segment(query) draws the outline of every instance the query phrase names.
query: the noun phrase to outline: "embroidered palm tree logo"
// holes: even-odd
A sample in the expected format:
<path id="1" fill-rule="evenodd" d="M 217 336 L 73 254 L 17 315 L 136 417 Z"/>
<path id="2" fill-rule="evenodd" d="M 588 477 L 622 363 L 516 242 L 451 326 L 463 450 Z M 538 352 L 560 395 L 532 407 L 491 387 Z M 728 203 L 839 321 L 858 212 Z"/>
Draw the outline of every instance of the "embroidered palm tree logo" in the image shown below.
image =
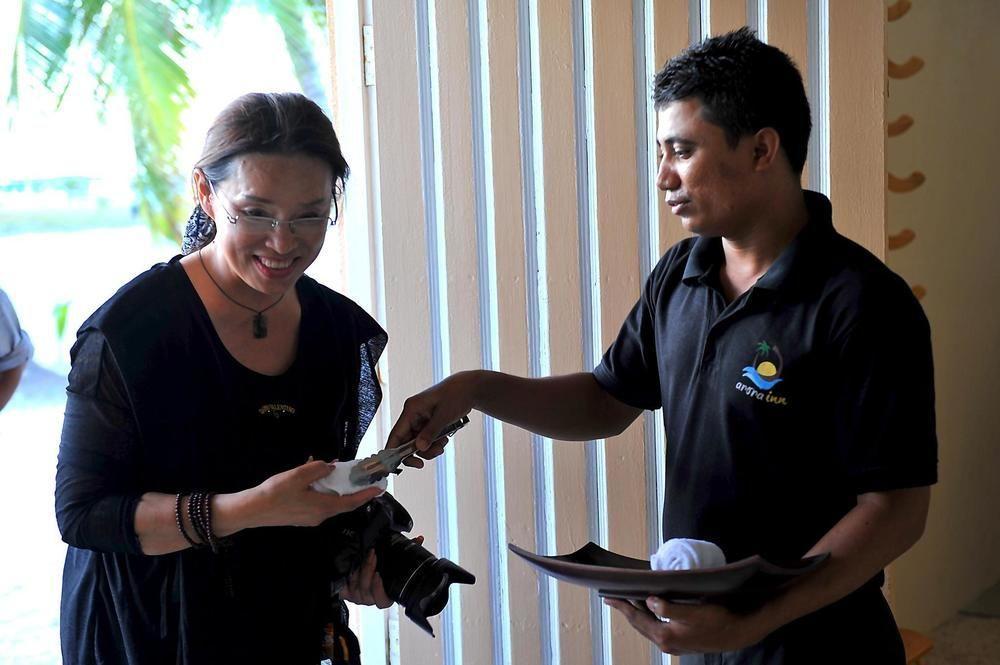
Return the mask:
<path id="1" fill-rule="evenodd" d="M 781 376 L 783 365 L 783 360 L 778 346 L 770 344 L 765 341 L 759 341 L 755 347 L 755 354 L 751 364 L 743 368 L 743 376 L 750 379 L 757 387 L 763 390 L 769 390 L 783 380 Z M 776 360 L 777 366 L 772 360 Z"/>

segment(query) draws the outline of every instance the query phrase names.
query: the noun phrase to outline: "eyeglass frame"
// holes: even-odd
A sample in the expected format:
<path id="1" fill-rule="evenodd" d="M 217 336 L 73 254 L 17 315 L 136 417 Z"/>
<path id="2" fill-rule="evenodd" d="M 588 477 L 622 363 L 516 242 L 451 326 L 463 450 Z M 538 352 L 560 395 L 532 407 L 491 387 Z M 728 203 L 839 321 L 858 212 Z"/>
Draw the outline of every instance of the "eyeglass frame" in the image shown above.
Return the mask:
<path id="1" fill-rule="evenodd" d="M 245 214 L 243 218 L 251 218 L 259 220 L 270 220 L 270 230 L 267 232 L 273 232 L 277 230 L 281 224 L 285 224 L 293 235 L 298 235 L 295 230 L 296 223 L 306 220 L 323 219 L 322 217 L 302 218 L 298 220 L 281 220 L 275 217 L 269 217 L 261 215 L 253 215 Z M 220 204 L 229 222 L 235 226 L 241 214 L 232 215 L 229 211 L 226 205 L 221 205 L 221 201 L 224 197 L 218 194 L 214 187 L 213 182 L 206 177 L 205 179 L 208 184 L 212 195 L 220 199 Z M 332 208 L 334 213 L 333 217 L 327 215 L 325 219 L 329 222 L 329 227 L 336 226 L 339 216 L 339 207 L 337 203 L 336 197 L 331 197 Z M 226 196 L 227 202 L 231 203 Z"/>

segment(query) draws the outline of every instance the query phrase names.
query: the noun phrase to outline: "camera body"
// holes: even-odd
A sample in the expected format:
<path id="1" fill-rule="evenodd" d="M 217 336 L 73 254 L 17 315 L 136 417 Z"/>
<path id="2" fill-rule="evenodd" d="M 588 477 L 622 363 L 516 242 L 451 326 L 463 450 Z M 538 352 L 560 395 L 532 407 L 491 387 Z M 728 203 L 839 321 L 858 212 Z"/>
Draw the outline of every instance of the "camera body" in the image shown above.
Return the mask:
<path id="1" fill-rule="evenodd" d="M 331 520 L 336 542 L 332 561 L 336 593 L 341 590 L 351 572 L 359 568 L 369 550 L 374 548 L 377 562 L 376 567 L 388 597 L 404 608 L 409 619 L 433 636 L 433 631 L 426 618 L 441 612 L 447 603 L 449 586 L 453 583 L 475 584 L 475 576 L 447 559 L 438 558 L 404 534 L 413 528 L 412 519 L 404 507 L 389 493 L 384 493 L 360 508 Z"/>

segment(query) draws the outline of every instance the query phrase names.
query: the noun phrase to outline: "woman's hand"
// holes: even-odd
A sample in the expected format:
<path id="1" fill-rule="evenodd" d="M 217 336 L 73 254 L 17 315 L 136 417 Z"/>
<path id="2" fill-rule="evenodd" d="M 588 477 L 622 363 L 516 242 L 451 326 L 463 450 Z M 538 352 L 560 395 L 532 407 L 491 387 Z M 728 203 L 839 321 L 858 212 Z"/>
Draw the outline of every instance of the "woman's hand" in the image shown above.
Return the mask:
<path id="1" fill-rule="evenodd" d="M 423 459 L 432 459 L 442 454 L 448 441 L 446 437 L 434 438 L 451 423 L 467 415 L 474 408 L 473 391 L 476 372 L 462 372 L 451 376 L 422 392 L 407 399 L 400 414 L 387 439 L 386 448 L 395 448 L 416 439 L 418 454 L 403 461 L 405 465 L 420 469 L 423 465 Z"/>
<path id="2" fill-rule="evenodd" d="M 380 495 L 383 490 L 374 487 L 347 495 L 329 494 L 315 491 L 310 487 L 311 483 L 324 477 L 332 471 L 336 464 L 320 461 L 310 461 L 302 465 L 272 476 L 250 491 L 250 520 L 253 526 L 317 526 L 330 517 L 355 510 Z"/>
<path id="3" fill-rule="evenodd" d="M 354 570 L 350 575 L 346 585 L 340 592 L 340 597 L 344 600 L 360 605 L 374 605 L 381 609 L 391 606 L 393 602 L 386 593 L 380 576 L 376 569 L 377 561 L 375 551 L 371 548 L 360 568 Z"/>
<path id="4" fill-rule="evenodd" d="M 341 599 L 360 605 L 375 605 L 381 609 L 389 607 L 394 601 L 386 594 L 380 575 L 377 571 L 377 560 L 374 548 L 368 552 L 362 565 L 351 573 L 345 586 L 340 592 Z M 425 541 L 422 535 L 411 540 L 420 546 Z"/>

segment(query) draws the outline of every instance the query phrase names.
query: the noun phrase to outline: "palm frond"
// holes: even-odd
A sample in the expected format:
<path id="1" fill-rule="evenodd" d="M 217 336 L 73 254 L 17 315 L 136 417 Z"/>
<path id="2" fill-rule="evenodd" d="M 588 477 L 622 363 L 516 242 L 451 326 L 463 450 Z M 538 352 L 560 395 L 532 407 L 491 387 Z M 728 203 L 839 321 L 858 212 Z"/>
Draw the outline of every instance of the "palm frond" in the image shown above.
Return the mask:
<path id="1" fill-rule="evenodd" d="M 183 129 L 181 117 L 195 95 L 184 67 L 186 54 L 193 46 L 192 35 L 205 26 L 216 28 L 237 0 L 20 0 L 21 12 L 10 70 L 11 81 L 7 96 L 9 104 L 16 104 L 24 85 L 33 80 L 55 94 L 57 108 L 69 87 L 74 59 L 83 47 L 90 58 L 89 67 L 96 81 L 94 98 L 102 115 L 112 94 L 124 94 L 129 109 L 137 163 L 136 191 L 140 212 L 153 229 L 172 237 L 177 237 L 177 225 L 183 218 L 180 192 L 184 191 L 176 159 Z M 307 20 L 321 26 L 325 18 L 325 0 L 242 0 L 255 3 L 264 14 L 273 16 L 281 29 L 298 79 L 306 93 L 326 109 L 327 101 L 320 68 L 314 56 Z"/>
<path id="2" fill-rule="evenodd" d="M 280 28 L 297 78 L 305 94 L 329 113 L 329 105 L 320 67 L 314 55 L 315 50 L 306 27 L 306 21 L 311 20 L 322 24 L 326 16 L 325 2 L 321 0 L 257 0 L 257 7 L 261 13 L 272 16 Z"/>
<path id="3" fill-rule="evenodd" d="M 114 37 L 105 41 L 107 49 L 103 56 L 110 66 L 100 76 L 111 88 L 125 92 L 131 120 L 138 167 L 136 188 L 140 212 L 154 229 L 170 237 L 178 237 L 177 226 L 182 214 L 180 193 L 183 189 L 177 162 L 177 153 L 183 130 L 182 115 L 195 94 L 182 64 L 184 53 L 191 45 L 179 24 L 190 6 L 188 2 L 172 4 L 142 0 L 117 0 L 105 32 Z"/>
<path id="4" fill-rule="evenodd" d="M 54 91 L 65 88 L 68 83 L 65 68 L 73 38 L 77 18 L 73 10 L 73 3 L 69 0 L 22 0 L 18 31 L 16 37 L 11 82 L 7 97 L 9 103 L 16 104 L 21 94 L 22 77 L 19 68 L 23 65 L 27 76 L 41 83 L 47 88 Z"/>

